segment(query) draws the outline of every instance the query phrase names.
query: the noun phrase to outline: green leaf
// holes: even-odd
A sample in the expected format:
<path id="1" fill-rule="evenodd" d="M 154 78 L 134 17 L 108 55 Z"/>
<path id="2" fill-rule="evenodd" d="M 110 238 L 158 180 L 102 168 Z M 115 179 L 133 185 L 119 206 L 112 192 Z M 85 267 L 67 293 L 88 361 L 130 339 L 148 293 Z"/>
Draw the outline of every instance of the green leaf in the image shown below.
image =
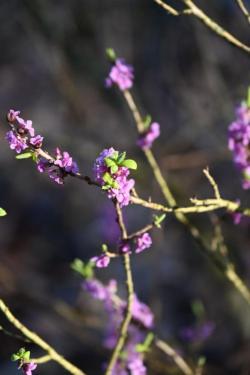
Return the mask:
<path id="1" fill-rule="evenodd" d="M 86 263 L 86 264 L 81 260 L 78 258 L 76 258 L 71 264 L 71 268 L 85 278 L 93 278 L 93 267 L 95 265 L 91 262 Z"/>
<path id="2" fill-rule="evenodd" d="M 106 51 L 107 58 L 112 62 L 114 62 L 116 59 L 116 54 L 114 50 L 114 49 L 111 48 L 107 48 Z"/>
<path id="3" fill-rule="evenodd" d="M 130 159 L 126 159 L 128 160 L 124 160 L 121 165 L 130 169 L 136 170 L 137 168 L 137 164 L 134 160 Z"/>
<path id="4" fill-rule="evenodd" d="M 102 244 L 102 250 L 105 254 L 108 250 L 108 246 L 106 244 Z"/>
<path id="5" fill-rule="evenodd" d="M 105 163 L 107 167 L 117 166 L 116 161 L 109 157 L 107 157 L 103 160 L 105 160 Z"/>
<path id="6" fill-rule="evenodd" d="M 20 359 L 18 358 L 20 358 L 18 354 L 12 354 L 11 357 L 11 361 L 16 361 Z"/>
<path id="7" fill-rule="evenodd" d="M 21 153 L 23 154 L 16 155 L 16 159 L 25 159 L 29 158 L 33 156 L 33 153 L 31 152 L 27 152 L 25 153 Z"/>
<path id="8" fill-rule="evenodd" d="M 149 115 L 147 115 L 144 120 L 143 123 L 145 131 L 146 130 L 148 129 L 152 121 L 152 117 Z"/>
<path id="9" fill-rule="evenodd" d="M 30 351 L 26 351 L 23 355 L 23 359 L 28 362 L 30 358 Z"/>
<path id="10" fill-rule="evenodd" d="M 250 86 L 248 87 L 247 100 L 247 107 L 250 108 Z"/>
<path id="11" fill-rule="evenodd" d="M 204 317 L 205 313 L 205 309 L 203 304 L 200 300 L 196 300 L 192 302 L 191 306 L 193 313 L 196 317 L 198 319 L 200 319 Z"/>
<path id="12" fill-rule="evenodd" d="M 119 167 L 117 165 L 113 165 L 110 169 L 111 173 L 114 174 L 117 172 Z"/>
<path id="13" fill-rule="evenodd" d="M 112 159 L 115 160 L 117 160 L 119 156 L 119 152 L 118 151 L 114 151 L 112 155 Z"/>
<path id="14" fill-rule="evenodd" d="M 107 172 L 103 175 L 103 179 L 106 184 L 111 186 L 113 183 L 113 179 L 111 175 Z"/>
<path id="15" fill-rule="evenodd" d="M 163 214 L 161 215 L 155 215 L 154 218 L 154 223 L 157 228 L 161 228 L 161 224 L 164 219 L 165 219 L 166 215 L 167 214 Z"/>
<path id="16" fill-rule="evenodd" d="M 6 216 L 7 214 L 7 212 L 2 208 L 0 208 L 0 218 L 2 216 Z"/>
<path id="17" fill-rule="evenodd" d="M 119 165 L 125 160 L 126 156 L 126 152 L 122 152 L 119 156 L 117 160 L 118 165 Z"/>
<path id="18" fill-rule="evenodd" d="M 146 337 L 143 343 L 140 343 L 136 345 L 136 351 L 140 353 L 146 352 L 150 350 L 149 349 L 154 339 L 154 334 L 151 332 L 149 332 Z"/>

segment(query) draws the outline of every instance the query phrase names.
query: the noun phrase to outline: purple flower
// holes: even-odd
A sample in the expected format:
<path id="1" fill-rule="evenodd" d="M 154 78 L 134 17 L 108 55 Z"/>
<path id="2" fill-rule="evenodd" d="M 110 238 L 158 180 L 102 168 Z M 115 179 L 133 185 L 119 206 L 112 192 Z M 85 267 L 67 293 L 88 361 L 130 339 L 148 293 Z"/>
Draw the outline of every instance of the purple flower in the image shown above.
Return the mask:
<path id="1" fill-rule="evenodd" d="M 130 370 L 130 374 L 133 375 L 146 375 L 147 371 L 147 370 L 143 362 L 143 359 L 138 354 L 138 356 L 128 363 L 128 369 Z"/>
<path id="2" fill-rule="evenodd" d="M 137 144 L 141 149 L 146 150 L 152 147 L 152 145 L 156 138 L 158 138 L 160 134 L 160 125 L 157 123 L 155 122 L 151 124 L 149 128 L 145 133 L 141 134 L 138 140 L 137 139 Z"/>
<path id="3" fill-rule="evenodd" d="M 135 182 L 133 179 L 128 179 L 130 172 L 128 168 L 126 167 L 119 166 L 116 172 L 112 173 L 109 167 L 107 167 L 105 160 L 106 157 L 112 158 L 118 152 L 112 148 L 104 149 L 100 154 L 96 160 L 94 166 L 93 171 L 94 169 L 95 180 L 103 186 L 107 183 L 104 181 L 104 177 L 107 172 L 109 173 L 113 181 L 116 186 L 111 187 L 107 190 L 107 194 L 109 199 L 113 199 L 115 198 L 120 205 L 120 207 L 127 206 L 130 202 L 130 195 L 131 191 L 134 186 Z"/>
<path id="4" fill-rule="evenodd" d="M 7 118 L 10 123 L 12 123 L 16 121 L 17 116 L 19 116 L 20 112 L 21 111 L 16 111 L 12 109 L 10 110 L 9 111 L 7 115 Z"/>
<path id="5" fill-rule="evenodd" d="M 14 150 L 17 152 L 15 153 L 20 153 L 25 149 L 28 147 L 25 140 L 22 139 L 15 135 L 13 131 L 12 130 L 6 133 L 6 139 L 9 143 L 10 149 Z"/>
<path id="6" fill-rule="evenodd" d="M 68 173 L 74 173 L 72 174 L 78 173 L 79 170 L 77 165 L 75 161 L 74 162 L 71 156 L 70 156 L 68 152 L 63 152 L 62 154 L 59 148 L 57 148 L 56 151 L 56 159 L 54 163 L 54 165 L 58 165 L 59 167 L 63 169 Z"/>
<path id="7" fill-rule="evenodd" d="M 106 80 L 106 87 L 110 87 L 113 85 L 111 84 L 116 84 L 122 92 L 123 91 L 129 89 L 133 86 L 133 82 L 134 76 L 133 71 L 133 67 L 125 63 L 124 59 L 117 59 L 112 67 L 108 77 Z"/>
<path id="8" fill-rule="evenodd" d="M 101 254 L 101 255 L 97 257 L 94 257 L 90 260 L 94 262 L 96 267 L 99 268 L 105 268 L 109 265 L 110 261 L 110 257 L 105 254 Z"/>
<path id="9" fill-rule="evenodd" d="M 37 364 L 33 363 L 35 362 L 31 362 L 29 363 L 24 363 L 21 368 L 22 368 L 24 374 L 27 375 L 32 375 L 32 371 L 33 371 L 37 368 Z"/>
<path id="10" fill-rule="evenodd" d="M 236 120 L 230 124 L 228 131 L 228 146 L 233 154 L 233 158 L 234 162 L 239 170 L 241 171 L 243 179 L 242 180 L 242 185 L 244 189 L 250 189 L 250 109 L 244 102 L 236 111 Z"/>
<path id="11" fill-rule="evenodd" d="M 139 300 L 135 294 L 134 296 L 132 308 L 132 315 L 134 319 L 141 323 L 144 327 L 148 328 L 152 328 L 153 326 L 154 317 L 149 307 L 145 304 L 139 301 Z"/>
<path id="12" fill-rule="evenodd" d="M 122 254 L 131 254 L 131 248 L 130 244 L 126 241 L 121 241 L 121 243 L 119 245 L 119 252 Z"/>
<path id="13" fill-rule="evenodd" d="M 103 150 L 95 161 L 93 169 L 96 181 L 101 184 L 104 184 L 103 177 L 104 173 L 108 171 L 108 167 L 106 166 L 105 159 L 107 157 L 112 157 L 112 156 L 115 152 L 114 148 L 111 147 L 111 148 Z"/>
<path id="14" fill-rule="evenodd" d="M 27 134 L 28 132 L 31 137 L 34 137 L 35 133 L 34 129 L 32 125 L 32 121 L 30 120 L 26 120 L 26 121 L 22 118 L 18 116 L 16 116 L 16 120 L 18 124 L 17 131 L 21 134 L 26 132 Z"/>
<path id="15" fill-rule="evenodd" d="M 78 167 L 76 163 L 69 154 L 68 152 L 63 152 L 62 154 L 59 148 L 57 148 L 55 154 L 56 156 L 54 162 L 53 159 L 49 160 L 46 159 L 42 157 L 38 160 L 37 167 L 37 168 L 40 173 L 48 173 L 49 177 L 55 182 L 58 184 L 63 184 L 64 180 L 67 175 L 72 173 L 73 174 L 78 173 Z"/>
<path id="16" fill-rule="evenodd" d="M 152 239 L 149 233 L 145 233 L 136 238 L 136 248 L 135 253 L 139 253 L 150 247 L 152 244 Z"/>
<path id="17" fill-rule="evenodd" d="M 38 135 L 37 135 L 34 137 L 30 138 L 30 139 L 29 143 L 36 148 L 37 148 L 37 149 L 42 147 L 42 143 L 44 138 L 42 136 Z"/>
<path id="18" fill-rule="evenodd" d="M 214 322 L 210 321 L 205 321 L 205 322 L 194 327 L 186 327 L 182 329 L 180 333 L 182 338 L 187 341 L 194 342 L 200 342 L 204 341 L 211 336 L 214 331 L 215 327 L 215 326 Z"/>
<path id="19" fill-rule="evenodd" d="M 100 300 L 104 300 L 106 297 L 107 293 L 106 289 L 103 285 L 102 283 L 95 279 L 86 279 L 83 284 L 84 289 L 94 298 Z"/>

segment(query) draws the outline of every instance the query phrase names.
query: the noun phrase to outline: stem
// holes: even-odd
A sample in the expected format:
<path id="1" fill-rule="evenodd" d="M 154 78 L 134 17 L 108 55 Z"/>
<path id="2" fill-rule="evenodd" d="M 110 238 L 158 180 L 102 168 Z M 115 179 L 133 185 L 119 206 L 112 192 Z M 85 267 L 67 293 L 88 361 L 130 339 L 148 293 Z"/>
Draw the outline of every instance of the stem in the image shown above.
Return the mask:
<path id="1" fill-rule="evenodd" d="M 240 9 L 244 15 L 247 19 L 247 20 L 250 24 L 250 15 L 243 1 L 244 0 L 235 0 Z"/>
<path id="2" fill-rule="evenodd" d="M 156 339 L 155 342 L 156 347 L 158 348 L 170 357 L 171 357 L 179 369 L 186 375 L 194 375 L 194 373 L 193 371 L 185 361 L 170 345 L 163 341 L 159 339 Z"/>
<path id="3" fill-rule="evenodd" d="M 46 351 L 52 360 L 56 362 L 70 373 L 74 375 L 86 375 L 84 372 L 71 363 L 58 353 L 38 335 L 30 330 L 19 321 L 12 313 L 2 299 L 0 299 L 0 309 L 5 316 L 13 326 L 17 328 L 22 334 L 45 351 Z"/>
<path id="4" fill-rule="evenodd" d="M 134 291 L 133 281 L 132 274 L 130 259 L 130 254 L 123 254 L 123 262 L 126 275 L 127 299 L 127 306 L 124 318 L 120 328 L 119 337 L 106 370 L 104 375 L 111 375 L 118 358 L 124 346 L 126 339 L 128 330 L 132 317 L 132 310 Z M 118 202 L 115 203 L 116 208 L 118 224 L 122 235 L 122 240 L 127 240 L 127 231 L 125 226 L 121 209 Z"/>

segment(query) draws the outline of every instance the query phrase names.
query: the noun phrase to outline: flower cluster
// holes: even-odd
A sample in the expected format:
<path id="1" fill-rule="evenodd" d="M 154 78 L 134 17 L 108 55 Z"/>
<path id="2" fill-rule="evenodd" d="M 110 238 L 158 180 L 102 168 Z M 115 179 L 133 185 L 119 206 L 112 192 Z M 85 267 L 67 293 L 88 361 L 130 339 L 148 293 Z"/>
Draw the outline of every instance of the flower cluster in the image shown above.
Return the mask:
<path id="1" fill-rule="evenodd" d="M 19 116 L 21 111 L 16 111 L 11 109 L 7 115 L 7 119 L 12 128 L 13 129 L 6 133 L 6 138 L 9 143 L 11 149 L 17 151 L 15 152 L 19 154 L 26 149 L 30 147 L 39 148 L 42 146 L 43 138 L 39 135 L 35 135 L 35 131 L 32 125 L 32 120 L 25 120 Z"/>
<path id="2" fill-rule="evenodd" d="M 228 137 L 229 137 L 228 145 L 229 149 L 233 152 L 233 158 L 236 165 L 241 172 L 243 177 L 242 183 L 243 189 L 250 189 L 250 106 L 243 102 L 236 110 L 236 120 L 230 124 Z"/>
<path id="3" fill-rule="evenodd" d="M 149 233 L 148 234 L 147 232 L 142 234 L 135 237 L 134 240 L 135 248 L 135 252 L 136 254 L 140 253 L 146 249 L 150 248 L 152 244 L 152 239 Z M 101 247 L 103 248 L 103 252 L 101 255 L 93 257 L 90 261 L 98 268 L 105 268 L 109 265 L 110 261 L 110 252 L 109 254 L 106 244 Z M 118 246 L 118 250 L 119 254 L 123 255 L 126 254 L 131 254 L 132 252 L 131 240 L 123 240 L 119 242 Z M 111 255 L 116 256 L 115 254 L 111 254 Z"/>
<path id="4" fill-rule="evenodd" d="M 22 158 L 33 157 L 37 164 L 38 171 L 42 173 L 46 172 L 52 180 L 59 184 L 63 184 L 65 177 L 69 174 L 74 174 L 78 173 L 78 167 L 76 163 L 69 154 L 68 152 L 61 152 L 59 148 L 56 149 L 54 158 L 41 150 L 43 139 L 42 135 L 35 135 L 35 131 L 32 125 L 32 120 L 25 120 L 19 116 L 21 111 L 10 110 L 7 115 L 7 119 L 12 129 L 6 133 L 6 137 L 11 149 L 16 151 L 19 155 L 18 158 Z M 25 150 L 26 150 L 24 154 L 20 154 Z"/>
<path id="5" fill-rule="evenodd" d="M 123 91 L 129 89 L 133 86 L 134 75 L 133 72 L 133 67 L 125 63 L 124 59 L 118 58 L 116 58 L 111 68 L 111 69 L 107 79 L 106 77 L 106 87 L 110 87 L 114 84 L 116 84 L 122 92 Z"/>
<path id="6" fill-rule="evenodd" d="M 56 148 L 55 153 L 55 157 L 53 158 L 48 159 L 43 157 L 40 158 L 37 164 L 37 168 L 40 173 L 48 173 L 49 177 L 54 181 L 59 184 L 63 184 L 64 183 L 64 179 L 67 175 L 71 174 L 75 174 L 79 172 L 78 167 L 76 163 L 72 158 L 68 152 L 63 152 L 58 148 Z"/>
<path id="7" fill-rule="evenodd" d="M 149 307 L 143 303 L 134 295 L 132 310 L 132 321 L 130 324 L 128 331 L 128 337 L 123 351 L 124 355 L 119 358 L 113 370 L 112 375 L 146 375 L 146 368 L 143 362 L 143 347 L 146 351 L 146 345 L 144 344 L 147 334 L 145 332 L 153 327 L 153 315 Z M 118 337 L 119 328 L 124 316 L 126 309 L 126 302 L 119 298 L 117 294 L 117 285 L 115 280 L 111 280 L 106 286 L 96 279 L 86 279 L 83 284 L 83 288 L 94 298 L 103 302 L 105 309 L 108 314 L 109 319 L 107 331 L 104 343 L 105 347 L 112 349 L 115 347 Z"/>
<path id="8" fill-rule="evenodd" d="M 137 145 L 143 150 L 146 150 L 152 147 L 153 142 L 160 136 L 160 126 L 158 123 L 154 122 L 150 124 L 150 125 L 146 131 L 140 135 L 137 141 Z"/>
<path id="9" fill-rule="evenodd" d="M 108 198 L 112 199 L 116 199 L 120 206 L 120 207 L 127 206 L 130 201 L 130 196 L 131 190 L 134 186 L 135 181 L 132 179 L 127 179 L 130 173 L 130 169 L 136 169 L 137 167 L 136 163 L 132 160 L 126 159 L 126 153 L 120 153 L 112 148 L 109 148 L 102 151 L 96 160 L 94 166 L 94 173 L 96 181 L 101 184 L 103 190 L 107 190 Z"/>

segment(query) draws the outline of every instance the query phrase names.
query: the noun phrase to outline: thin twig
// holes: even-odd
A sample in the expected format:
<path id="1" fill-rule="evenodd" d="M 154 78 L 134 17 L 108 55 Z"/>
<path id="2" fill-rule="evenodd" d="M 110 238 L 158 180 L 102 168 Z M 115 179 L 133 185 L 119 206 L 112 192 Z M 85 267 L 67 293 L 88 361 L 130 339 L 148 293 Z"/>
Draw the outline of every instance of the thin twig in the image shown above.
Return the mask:
<path id="1" fill-rule="evenodd" d="M 74 375 L 87 375 L 83 371 L 78 368 L 58 353 L 37 334 L 30 330 L 19 321 L 13 314 L 9 309 L 2 299 L 0 299 L 0 309 L 5 316 L 13 326 L 17 328 L 22 334 L 45 351 L 50 356 L 52 360 L 56 362 L 70 373 Z"/>
<path id="2" fill-rule="evenodd" d="M 247 19 L 247 20 L 250 24 L 250 14 L 247 9 L 243 1 L 244 0 L 235 0 L 240 9 L 244 15 Z"/>
<path id="3" fill-rule="evenodd" d="M 132 274 L 130 259 L 130 255 L 127 253 L 123 255 L 123 259 L 124 267 L 126 274 L 127 299 L 127 303 L 125 315 L 121 325 L 118 339 L 105 373 L 105 375 L 111 375 L 118 358 L 124 346 L 126 339 L 130 322 L 132 318 L 132 309 L 134 293 L 134 290 Z M 127 240 L 127 231 L 124 223 L 122 211 L 120 207 L 118 202 L 115 203 L 118 224 L 122 235 L 122 240 Z"/>
<path id="4" fill-rule="evenodd" d="M 54 359 L 50 356 L 52 355 L 50 355 L 49 354 L 38 358 L 32 358 L 31 357 L 30 362 L 33 362 L 37 364 L 41 364 L 46 363 Z"/>
<path id="5" fill-rule="evenodd" d="M 163 8 L 169 13 L 174 16 L 179 16 L 183 14 L 188 14 L 192 15 L 199 20 L 220 37 L 228 42 L 233 45 L 250 54 L 250 47 L 246 45 L 239 40 L 213 20 L 202 10 L 191 0 L 181 0 L 187 8 L 183 12 L 179 12 L 174 9 L 167 4 L 160 0 L 153 0 Z M 242 6 L 243 3 L 242 0 L 237 0 L 239 7 L 241 3 L 241 10 L 243 9 Z M 244 13 L 246 16 L 245 10 Z M 248 11 L 248 17 L 249 17 Z"/>

